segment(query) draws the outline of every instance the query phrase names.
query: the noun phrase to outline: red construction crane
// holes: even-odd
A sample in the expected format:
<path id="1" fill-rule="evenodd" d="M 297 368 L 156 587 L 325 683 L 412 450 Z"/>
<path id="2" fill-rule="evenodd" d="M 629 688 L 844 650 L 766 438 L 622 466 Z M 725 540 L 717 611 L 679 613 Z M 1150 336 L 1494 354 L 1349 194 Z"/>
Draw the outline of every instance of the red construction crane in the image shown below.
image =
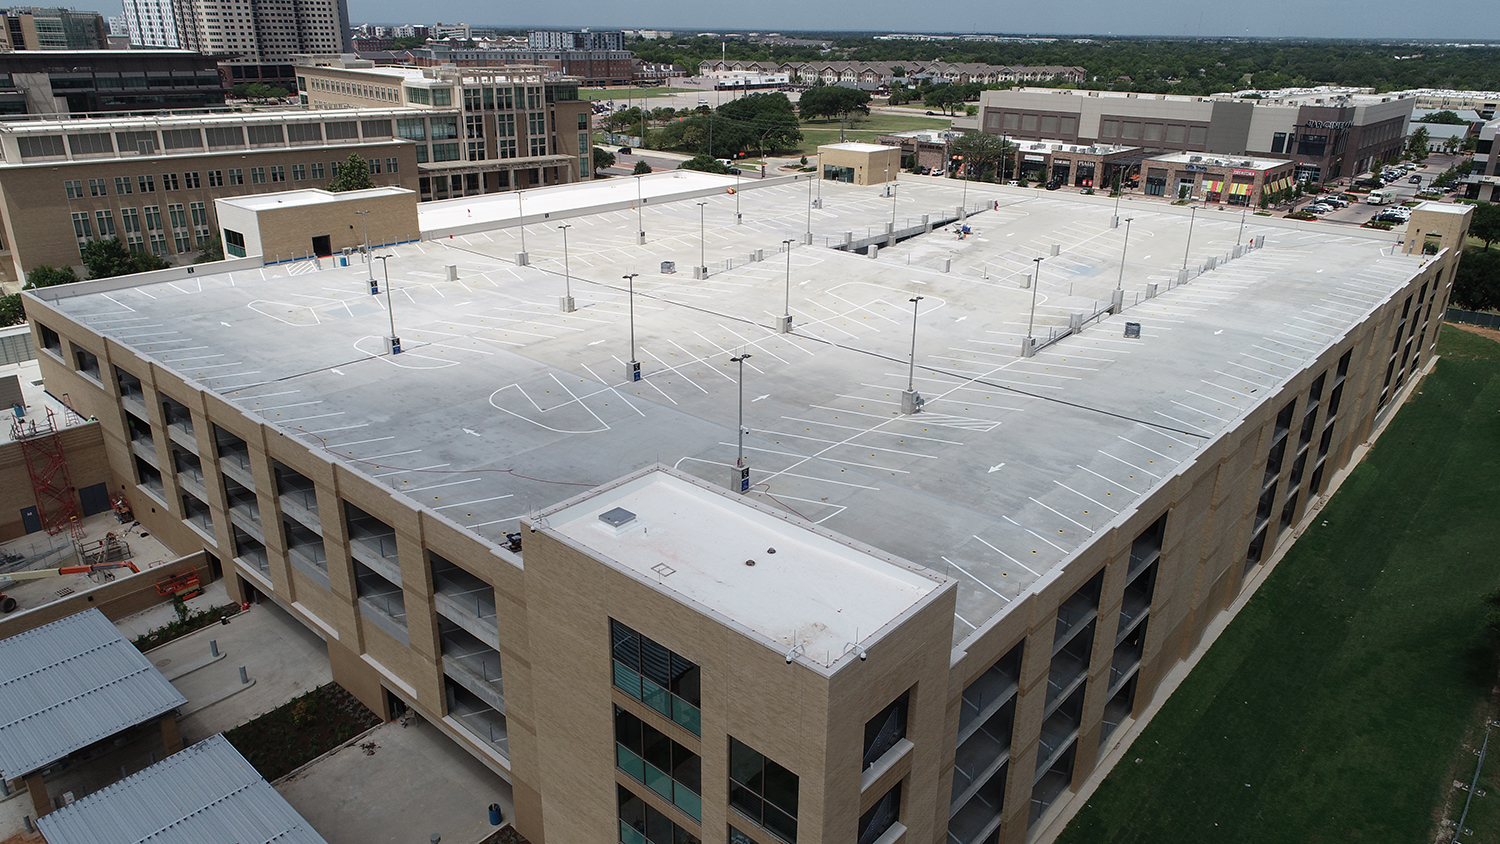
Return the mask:
<path id="1" fill-rule="evenodd" d="M 69 474 L 65 454 L 52 409 L 48 407 L 44 424 L 17 418 L 13 423 L 12 436 L 21 446 L 33 489 L 39 518 L 44 528 L 51 536 L 60 533 L 78 513 L 78 499 Z"/>

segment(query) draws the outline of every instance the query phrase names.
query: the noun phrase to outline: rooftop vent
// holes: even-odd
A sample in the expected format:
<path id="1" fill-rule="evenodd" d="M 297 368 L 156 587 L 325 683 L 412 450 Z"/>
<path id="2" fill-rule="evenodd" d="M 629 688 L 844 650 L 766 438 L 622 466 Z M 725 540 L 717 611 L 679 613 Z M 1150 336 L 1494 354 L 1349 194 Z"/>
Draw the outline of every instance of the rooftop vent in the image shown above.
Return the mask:
<path id="1" fill-rule="evenodd" d="M 636 514 L 620 507 L 616 507 L 599 515 L 599 520 L 614 528 L 619 528 L 635 520 Z"/>

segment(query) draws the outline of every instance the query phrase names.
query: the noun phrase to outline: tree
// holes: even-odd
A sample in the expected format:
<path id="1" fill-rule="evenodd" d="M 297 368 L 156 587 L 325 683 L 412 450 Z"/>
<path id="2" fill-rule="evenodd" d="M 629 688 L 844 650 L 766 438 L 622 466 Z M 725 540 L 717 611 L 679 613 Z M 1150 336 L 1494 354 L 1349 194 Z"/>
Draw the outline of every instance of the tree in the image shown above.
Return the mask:
<path id="1" fill-rule="evenodd" d="M 616 161 L 616 156 L 612 153 L 595 145 L 592 149 L 592 162 L 593 170 L 596 172 L 606 169 L 615 165 Z"/>
<path id="2" fill-rule="evenodd" d="M 1413 122 L 1447 125 L 1467 125 L 1469 122 L 1450 110 L 1442 110 L 1430 114 Z"/>
<path id="3" fill-rule="evenodd" d="M 224 255 L 222 241 L 217 230 L 214 230 L 209 239 L 200 249 L 194 259 L 195 264 L 214 262 L 224 260 Z"/>
<path id="4" fill-rule="evenodd" d="M 871 98 L 869 93 L 861 90 L 836 86 L 819 86 L 808 90 L 802 94 L 798 104 L 798 113 L 803 120 L 822 118 L 833 118 L 846 119 L 854 114 L 869 115 L 869 105 Z"/>
<path id="5" fill-rule="evenodd" d="M 683 162 L 678 168 L 712 173 L 727 174 L 729 169 L 719 161 L 710 155 L 700 154 L 693 158 Z"/>
<path id="6" fill-rule="evenodd" d="M 1493 242 L 1500 239 L 1500 204 L 1488 203 L 1480 203 L 1476 206 L 1470 225 L 1469 234 L 1485 242 L 1485 251 L 1488 251 Z"/>
<path id="7" fill-rule="evenodd" d="M 1408 148 L 1413 158 L 1418 161 L 1424 160 L 1428 157 L 1429 151 L 1428 145 L 1429 141 L 1429 133 L 1425 126 L 1418 128 L 1410 134 Z"/>
<path id="8" fill-rule="evenodd" d="M 1480 250 L 1466 250 L 1458 264 L 1451 297 L 1453 305 L 1468 310 L 1485 310 L 1500 309 L 1500 253 Z"/>
<path id="9" fill-rule="evenodd" d="M 0 297 L 0 327 L 6 327 L 20 324 L 26 321 L 26 317 L 21 295 L 16 293 Z"/>
<path id="10" fill-rule="evenodd" d="M 290 91 L 279 86 L 274 86 L 259 82 L 241 83 L 231 87 L 230 93 L 232 97 L 243 99 L 283 99 L 290 96 Z"/>
<path id="11" fill-rule="evenodd" d="M 713 153 L 724 149 L 720 136 L 726 141 L 733 140 L 726 156 L 752 149 L 764 155 L 767 151 L 795 148 L 803 138 L 794 108 L 784 93 L 759 93 L 726 103 L 717 110 Z"/>
<path id="12" fill-rule="evenodd" d="M 117 237 L 104 240 L 93 240 L 84 245 L 81 251 L 83 264 L 89 272 L 90 279 L 99 279 L 131 274 L 166 268 L 170 266 L 168 262 L 150 253 L 129 251 Z"/>
<path id="13" fill-rule="evenodd" d="M 645 160 L 638 160 L 634 166 L 632 173 L 634 175 L 643 175 L 653 173 L 652 167 Z"/>
<path id="14" fill-rule="evenodd" d="M 25 289 L 41 288 L 76 282 L 80 280 L 71 267 L 56 268 L 48 265 L 40 265 L 27 272 L 26 277 Z"/>
<path id="15" fill-rule="evenodd" d="M 351 153 L 343 163 L 337 166 L 337 170 L 327 189 L 332 192 L 342 192 L 369 189 L 375 187 L 370 175 L 370 168 L 368 162 L 357 153 Z"/>
<path id="16" fill-rule="evenodd" d="M 1011 149 L 1011 145 L 999 136 L 982 132 L 972 132 L 961 135 L 950 144 L 950 154 L 961 155 L 966 166 L 966 177 L 977 172 L 982 180 L 992 167 L 998 168 L 1000 162 Z"/>

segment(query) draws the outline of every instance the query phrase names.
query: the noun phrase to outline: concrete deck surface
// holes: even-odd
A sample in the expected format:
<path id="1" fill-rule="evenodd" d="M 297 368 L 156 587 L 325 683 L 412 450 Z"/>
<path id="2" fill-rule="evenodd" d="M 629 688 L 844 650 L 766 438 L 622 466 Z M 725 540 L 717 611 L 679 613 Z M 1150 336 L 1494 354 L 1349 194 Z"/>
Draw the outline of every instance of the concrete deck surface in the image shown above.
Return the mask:
<path id="1" fill-rule="evenodd" d="M 1119 212 L 1132 223 L 1112 228 L 1113 199 L 903 176 L 896 191 L 806 180 L 645 207 L 571 217 L 567 255 L 556 225 L 528 225 L 529 267 L 514 266 L 521 231 L 516 226 L 394 248 L 389 301 L 406 353 L 392 358 L 383 352 L 391 318 L 386 297 L 367 294 L 364 267 L 317 270 L 307 262 L 94 293 L 75 284 L 57 304 L 64 312 L 454 523 L 497 543 L 524 515 L 657 461 L 724 485 L 734 462 L 739 384 L 730 356 L 744 351 L 746 449 L 757 499 L 960 580 L 954 643 L 962 643 L 1260 403 L 1421 269 L 1421 257 L 1393 255 L 1391 234 L 1126 200 Z M 970 237 L 938 229 L 866 257 L 822 246 L 953 212 L 960 205 L 995 208 L 969 217 Z M 1107 303 L 1118 283 L 1128 308 L 1028 359 L 1018 354 L 1028 328 L 1041 339 Z M 1196 268 L 1260 234 L 1267 246 L 1197 277 Z M 918 416 L 898 413 L 909 378 L 928 403 Z M 795 331 L 783 336 L 770 327 L 789 300 Z M 579 310 L 558 313 L 566 284 Z M 1174 286 L 1184 262 L 1196 273 L 1190 285 Z M 697 282 L 687 270 L 702 260 L 713 272 Z M 642 363 L 643 381 L 628 380 L 631 354 Z M 1141 339 L 1123 338 L 1125 321 L 1141 323 Z M 916 296 L 915 374 L 909 369 Z M 1042 257 L 1038 289 L 1024 287 Z"/>
<path id="2" fill-rule="evenodd" d="M 494 831 L 488 820 L 488 804 L 499 802 L 508 821 L 514 814 L 511 787 L 430 724 L 419 718 L 408 728 L 395 721 L 384 724 L 365 737 L 276 784 L 277 791 L 331 844 L 426 844 L 433 834 L 440 834 L 443 844 L 474 844 Z M 369 741 L 376 745 L 373 755 L 367 755 L 358 745 Z"/>
<path id="3" fill-rule="evenodd" d="M 140 526 L 121 525 L 112 512 L 106 511 L 79 520 L 86 545 L 103 539 L 110 532 L 127 542 L 131 552 L 130 560 L 142 571 L 141 576 L 153 581 L 163 576 L 163 572 L 154 570 L 179 556 Z M 85 591 L 103 582 L 103 575 L 69 574 L 28 581 L 21 581 L 0 585 L 0 592 L 16 599 L 19 611 L 45 605 L 67 595 Z M 73 540 L 67 530 L 55 536 L 39 531 L 1 544 L 0 549 L 29 558 L 72 545 Z M 61 551 L 62 556 L 49 556 L 20 570 L 44 569 L 75 565 L 79 562 L 76 553 Z M 128 569 L 114 570 L 115 577 L 131 575 Z M 5 577 L 5 572 L 0 571 L 0 581 Z"/>

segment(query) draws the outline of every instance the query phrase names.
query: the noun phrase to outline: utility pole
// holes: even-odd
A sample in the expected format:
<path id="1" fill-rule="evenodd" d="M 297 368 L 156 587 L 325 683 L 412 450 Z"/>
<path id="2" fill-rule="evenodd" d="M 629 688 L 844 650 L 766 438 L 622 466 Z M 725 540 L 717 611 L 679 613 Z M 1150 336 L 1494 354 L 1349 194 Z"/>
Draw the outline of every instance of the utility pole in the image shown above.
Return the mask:
<path id="1" fill-rule="evenodd" d="M 1130 227 L 1133 218 L 1125 218 L 1126 227 L 1122 249 L 1122 255 L 1116 289 L 1112 295 L 1112 313 L 1119 314 L 1123 309 L 1123 292 L 1122 288 Z"/>
<path id="2" fill-rule="evenodd" d="M 1039 283 L 1040 265 L 1044 258 L 1040 256 L 1033 259 L 1035 264 L 1035 273 L 1032 280 L 1032 288 L 1033 292 L 1028 321 L 1027 335 L 1023 343 L 1022 356 L 1027 357 L 1034 356 L 1035 348 L 1032 332 L 1034 323 L 1034 313 Z"/>
<path id="3" fill-rule="evenodd" d="M 1191 243 L 1192 230 L 1194 225 L 1197 207 L 1196 206 L 1191 210 L 1189 230 L 1187 236 L 1187 243 L 1185 249 L 1182 268 L 1185 272 L 1187 269 Z"/>
<path id="4" fill-rule="evenodd" d="M 646 234 L 643 227 L 642 209 L 643 201 L 643 197 L 641 183 L 642 175 L 636 175 L 638 198 L 637 206 L 638 222 L 638 227 L 637 244 L 640 245 L 644 244 L 646 240 Z"/>
<path id="5" fill-rule="evenodd" d="M 518 219 L 520 222 L 520 250 L 516 256 L 516 262 L 517 266 L 525 266 L 529 264 L 529 257 L 526 249 L 525 238 L 524 209 L 522 192 L 517 189 L 516 194 L 518 202 Z"/>
<path id="6" fill-rule="evenodd" d="M 778 319 L 778 333 L 790 333 L 792 320 L 789 307 L 791 250 L 793 241 L 788 239 L 783 241 L 784 249 L 786 253 L 786 279 L 784 311 L 784 315 Z"/>
<path id="7" fill-rule="evenodd" d="M 704 201 L 696 203 L 700 210 L 700 262 L 698 270 L 694 276 L 701 279 L 707 277 L 706 258 L 706 238 L 704 222 L 705 207 L 708 203 Z"/>

